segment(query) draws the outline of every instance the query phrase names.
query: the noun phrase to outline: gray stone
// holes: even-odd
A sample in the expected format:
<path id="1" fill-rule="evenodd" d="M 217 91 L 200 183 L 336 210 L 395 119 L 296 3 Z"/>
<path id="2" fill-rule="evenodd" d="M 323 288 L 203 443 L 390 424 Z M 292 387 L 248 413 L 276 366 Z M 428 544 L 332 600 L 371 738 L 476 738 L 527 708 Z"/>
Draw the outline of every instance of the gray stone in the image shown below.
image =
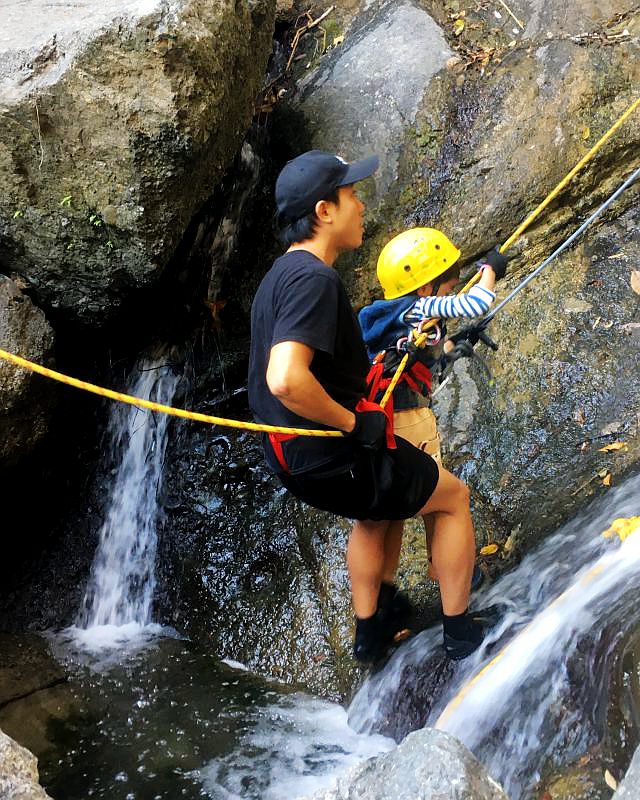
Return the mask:
<path id="1" fill-rule="evenodd" d="M 408 0 L 401 2 L 384 3 L 374 15 L 357 17 L 344 42 L 313 72 L 301 81 L 295 106 L 304 115 L 305 127 L 315 148 L 337 151 L 350 159 L 376 153 L 381 155 L 381 167 L 375 177 L 375 198 L 379 204 L 397 177 L 405 131 L 412 124 L 433 78 L 444 66 L 452 54 L 440 28 L 426 12 Z"/>
<path id="2" fill-rule="evenodd" d="M 55 384 L 21 367 L 16 366 L 4 360 L 0 360 L 0 467 L 8 467 L 30 453 L 47 431 L 49 419 L 54 406 L 57 393 Z M 53 367 L 54 334 L 43 312 L 35 306 L 14 281 L 0 274 L 0 348 L 48 367 Z"/>
<path id="3" fill-rule="evenodd" d="M 5 734 L 0 729 L 0 797 L 5 800 L 51 800 L 38 782 L 37 760 L 34 755 Z"/>
<path id="4" fill-rule="evenodd" d="M 620 783 L 611 800 L 640 800 L 640 748 L 638 748 L 635 753 L 623 780 Z"/>
<path id="5" fill-rule="evenodd" d="M 337 789 L 331 791 L 316 793 L 311 800 L 446 800 L 508 800 L 504 792 L 470 751 L 450 734 L 433 729 L 426 728 L 410 734 L 396 749 L 359 765 L 338 781 Z"/>
<path id="6" fill-rule="evenodd" d="M 196 211 L 209 198 L 235 157 L 252 117 L 254 103 L 271 45 L 276 0 L 243 0 L 212 3 L 202 0 L 110 0 L 97 6 L 85 0 L 67 5 L 35 0 L 28 7 L 14 1 L 3 5 L 3 37 L 0 41 L 0 178 L 4 187 L 0 204 L 0 265 L 26 278 L 39 302 L 95 325 L 112 314 L 131 293 L 158 280 Z"/>

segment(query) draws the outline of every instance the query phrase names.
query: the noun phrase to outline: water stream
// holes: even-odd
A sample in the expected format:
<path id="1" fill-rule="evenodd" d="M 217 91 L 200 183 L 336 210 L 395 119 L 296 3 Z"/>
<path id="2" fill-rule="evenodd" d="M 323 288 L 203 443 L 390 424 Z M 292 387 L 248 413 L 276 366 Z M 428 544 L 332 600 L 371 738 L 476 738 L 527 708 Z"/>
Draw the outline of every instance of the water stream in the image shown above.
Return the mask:
<path id="1" fill-rule="evenodd" d="M 640 476 L 628 479 L 544 542 L 515 569 L 473 599 L 479 606 L 501 602 L 506 609 L 501 622 L 476 655 L 455 665 L 442 656 L 440 626 L 422 632 L 399 649 L 383 668 L 365 680 L 347 712 L 340 706 L 250 674 L 239 665 L 222 663 L 201 647 L 152 622 L 159 490 L 167 437 L 167 418 L 116 404 L 110 426 L 113 483 L 91 576 L 76 626 L 49 637 L 54 656 L 66 667 L 69 680 L 57 697 L 58 711 L 45 718 L 48 741 L 39 753 L 42 781 L 56 800 L 78 800 L 90 797 L 129 800 L 208 797 L 217 800 L 292 800 L 329 786 L 352 764 L 390 749 L 411 730 L 436 723 L 458 690 L 526 626 L 536 620 L 492 669 L 490 679 L 479 683 L 440 724 L 467 743 L 514 800 L 532 798 L 541 777 L 593 750 L 606 733 L 610 670 L 622 644 L 638 631 L 640 563 L 640 535 L 623 544 L 600 537 L 615 517 L 639 514 Z M 129 392 L 170 404 L 181 378 L 161 351 L 136 367 Z M 564 604 L 551 602 L 576 583 Z M 619 771 L 625 769 L 628 753 L 619 753 Z"/>
<path id="2" fill-rule="evenodd" d="M 439 629 L 423 632 L 391 658 L 383 670 L 371 677 L 356 695 L 349 711 L 349 723 L 360 732 L 383 732 L 399 740 L 411 730 L 427 725 L 446 729 L 466 744 L 480 759 L 513 800 L 531 797 L 539 779 L 560 765 L 569 764 L 605 737 L 610 671 L 618 650 L 640 628 L 640 535 L 632 536 L 623 543 L 600 536 L 616 517 L 636 516 L 640 508 L 640 475 L 613 490 L 559 530 L 511 571 L 474 599 L 477 606 L 505 604 L 505 616 L 478 653 L 456 665 L 442 662 Z M 493 660 L 520 631 L 520 635 L 455 708 L 448 705 L 472 676 Z"/>
<path id="3" fill-rule="evenodd" d="M 77 621 L 77 628 L 100 635 L 96 628 L 135 630 L 151 623 L 152 605 L 155 587 L 156 528 L 161 510 L 158 501 L 170 417 L 125 404 L 113 403 L 107 433 L 106 457 L 114 464 L 112 487 L 88 584 Z M 182 378 L 180 372 L 171 365 L 174 355 L 169 348 L 160 347 L 150 356 L 140 358 L 133 371 L 126 391 L 131 395 L 170 405 Z"/>

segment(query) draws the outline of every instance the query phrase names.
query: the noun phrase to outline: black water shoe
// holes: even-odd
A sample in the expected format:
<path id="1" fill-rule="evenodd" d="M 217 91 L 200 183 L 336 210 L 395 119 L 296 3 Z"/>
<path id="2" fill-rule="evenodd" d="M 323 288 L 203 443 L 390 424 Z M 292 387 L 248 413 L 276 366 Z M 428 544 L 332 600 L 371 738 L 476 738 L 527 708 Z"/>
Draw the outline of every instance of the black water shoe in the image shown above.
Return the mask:
<path id="1" fill-rule="evenodd" d="M 476 611 L 467 611 L 462 614 L 450 616 L 443 615 L 443 625 L 444 647 L 447 656 L 454 660 L 464 659 L 480 647 L 488 630 L 498 623 L 504 612 L 504 608 L 500 606 L 492 606 Z"/>
<path id="2" fill-rule="evenodd" d="M 399 630 L 407 626 L 414 612 L 414 608 L 405 592 L 400 591 L 396 585 L 392 583 L 381 582 L 381 585 L 378 600 L 377 609 L 384 618 L 388 619 L 392 626 L 395 624 Z"/>
<path id="3" fill-rule="evenodd" d="M 387 623 L 377 610 L 373 616 L 366 618 L 356 618 L 356 629 L 353 650 L 354 657 L 361 663 L 374 663 L 382 658 L 386 653 L 393 640 L 393 636 Z"/>

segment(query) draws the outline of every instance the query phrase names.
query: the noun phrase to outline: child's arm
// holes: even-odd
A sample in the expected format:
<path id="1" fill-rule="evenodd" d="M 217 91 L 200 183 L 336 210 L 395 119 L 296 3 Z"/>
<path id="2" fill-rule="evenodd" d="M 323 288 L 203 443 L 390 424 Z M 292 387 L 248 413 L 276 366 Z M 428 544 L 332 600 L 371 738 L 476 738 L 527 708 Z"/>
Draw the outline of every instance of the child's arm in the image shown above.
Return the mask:
<path id="1" fill-rule="evenodd" d="M 426 318 L 443 318 L 447 319 L 463 317 L 468 318 L 473 318 L 481 316 L 487 312 L 495 299 L 495 293 L 490 289 L 482 285 L 487 272 L 493 274 L 493 270 L 483 270 L 483 275 L 479 285 L 474 286 L 466 293 L 457 296 L 453 295 L 445 296 L 432 296 L 419 298 L 408 310 L 404 315 L 403 320 L 410 324 L 417 324 Z"/>

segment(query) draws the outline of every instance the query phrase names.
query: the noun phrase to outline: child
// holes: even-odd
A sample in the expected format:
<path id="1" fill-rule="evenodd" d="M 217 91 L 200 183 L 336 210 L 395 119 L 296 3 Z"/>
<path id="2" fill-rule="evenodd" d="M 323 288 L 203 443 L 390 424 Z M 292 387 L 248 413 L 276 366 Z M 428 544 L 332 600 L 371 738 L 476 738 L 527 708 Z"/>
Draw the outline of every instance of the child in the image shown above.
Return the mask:
<path id="1" fill-rule="evenodd" d="M 429 343 L 423 348 L 419 348 L 411 365 L 404 372 L 392 395 L 394 418 L 394 432 L 441 463 L 440 441 L 435 416 L 430 408 L 432 371 L 438 367 L 444 353 L 453 348 L 452 342 L 446 342 L 446 319 L 478 317 L 486 313 L 495 299 L 494 285 L 506 272 L 507 259 L 496 250 L 490 251 L 482 260 L 480 268 L 482 275 L 478 283 L 467 292 L 456 297 L 452 292 L 459 281 L 460 273 L 458 261 L 461 253 L 442 232 L 429 228 L 414 228 L 397 235 L 383 249 L 378 260 L 377 273 L 385 297 L 360 310 L 359 319 L 369 356 L 377 364 L 370 374 L 379 387 L 375 400 L 380 401 L 383 387 L 388 384 L 402 355 L 402 346 L 411 334 L 418 331 L 423 322 L 430 319 L 439 320 L 436 327 L 427 329 Z M 433 534 L 433 517 L 424 517 L 429 553 Z M 482 582 L 482 574 L 477 567 L 474 573 L 473 589 Z M 398 558 L 403 527 L 398 524 L 396 533 Z M 431 567 L 429 575 L 437 581 L 437 576 Z M 385 580 L 389 586 L 390 576 L 386 576 Z"/>

